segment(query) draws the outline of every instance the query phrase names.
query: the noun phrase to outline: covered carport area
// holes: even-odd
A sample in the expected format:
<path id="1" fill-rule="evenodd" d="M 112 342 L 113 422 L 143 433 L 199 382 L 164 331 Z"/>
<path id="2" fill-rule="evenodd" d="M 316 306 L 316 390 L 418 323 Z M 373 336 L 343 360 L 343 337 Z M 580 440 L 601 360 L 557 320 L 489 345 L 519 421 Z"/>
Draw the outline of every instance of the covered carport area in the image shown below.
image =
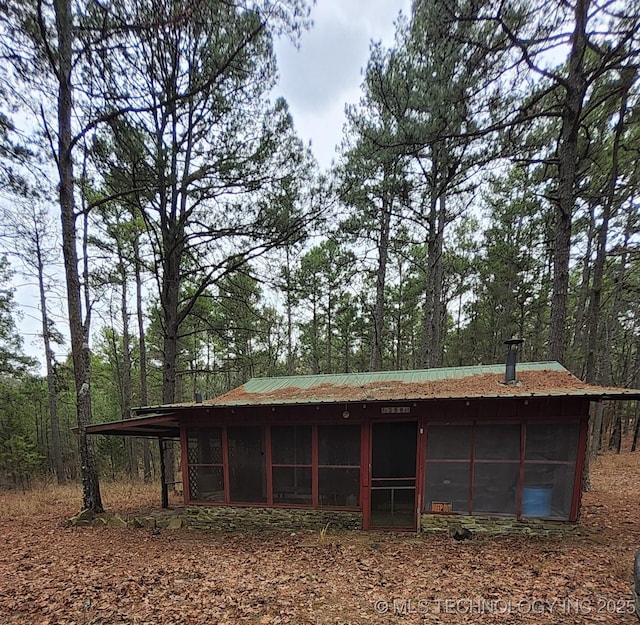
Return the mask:
<path id="1" fill-rule="evenodd" d="M 122 436 L 154 439 L 158 441 L 159 451 L 161 482 L 161 503 L 163 508 L 169 508 L 169 486 L 174 484 L 173 478 L 168 480 L 166 456 L 169 443 L 180 440 L 180 424 L 176 410 L 172 407 L 163 406 L 138 409 L 139 416 L 124 420 L 91 425 L 86 428 L 87 434 L 93 435 Z"/>

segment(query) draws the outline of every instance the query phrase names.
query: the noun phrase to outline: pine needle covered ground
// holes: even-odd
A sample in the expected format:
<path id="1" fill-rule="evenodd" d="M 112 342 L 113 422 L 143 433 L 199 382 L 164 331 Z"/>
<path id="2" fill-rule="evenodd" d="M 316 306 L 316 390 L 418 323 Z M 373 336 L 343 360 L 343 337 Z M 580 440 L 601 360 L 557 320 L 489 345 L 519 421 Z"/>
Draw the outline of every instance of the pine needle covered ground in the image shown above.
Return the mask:
<path id="1" fill-rule="evenodd" d="M 592 470 L 592 491 L 584 496 L 582 535 L 568 538 L 476 538 L 458 543 L 447 536 L 352 532 L 282 532 L 224 533 L 165 530 L 154 536 L 148 529 L 86 528 L 66 526 L 65 520 L 77 511 L 78 487 L 44 487 L 25 494 L 0 493 L 0 624 L 34 624 L 123 625 L 279 623 L 326 625 L 403 623 L 572 624 L 599 623 L 638 624 L 631 611 L 632 557 L 640 547 L 640 453 L 601 456 Z M 158 492 L 146 486 L 104 485 L 104 503 L 110 510 L 127 511 L 157 506 Z"/>

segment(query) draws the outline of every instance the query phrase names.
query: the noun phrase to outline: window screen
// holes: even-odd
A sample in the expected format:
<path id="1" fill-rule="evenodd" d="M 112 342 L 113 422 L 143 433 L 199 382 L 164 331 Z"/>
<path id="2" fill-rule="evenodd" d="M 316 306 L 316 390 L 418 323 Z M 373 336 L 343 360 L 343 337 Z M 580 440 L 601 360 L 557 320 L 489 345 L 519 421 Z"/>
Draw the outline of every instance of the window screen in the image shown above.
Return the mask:
<path id="1" fill-rule="evenodd" d="M 201 429 L 189 429 L 188 434 L 188 460 L 189 464 L 213 464 L 222 465 L 222 428 L 203 428 Z"/>
<path id="2" fill-rule="evenodd" d="M 375 423 L 371 426 L 373 431 L 372 454 L 372 478 L 416 478 L 416 450 L 417 427 L 415 422 L 400 422 L 398 423 Z"/>
<path id="3" fill-rule="evenodd" d="M 310 505 L 312 501 L 312 432 L 310 426 L 273 426 L 271 430 L 272 472 L 273 503 L 287 503 L 303 505 Z"/>
<path id="4" fill-rule="evenodd" d="M 476 463 L 474 467 L 473 496 L 473 513 L 487 513 L 499 515 L 515 515 L 517 511 L 517 502 L 519 471 L 519 463 Z"/>
<path id="5" fill-rule="evenodd" d="M 556 461 L 574 461 L 576 457 L 577 446 L 579 434 L 579 423 L 540 423 L 536 424 L 527 424 L 526 431 L 525 460 Z"/>
<path id="6" fill-rule="evenodd" d="M 472 425 L 448 426 L 450 425 L 430 425 L 427 430 L 427 460 L 444 459 L 467 459 L 471 458 Z"/>
<path id="7" fill-rule="evenodd" d="M 312 438 L 310 426 L 275 426 L 271 428 L 272 459 L 273 465 L 311 465 L 311 452 Z"/>
<path id="8" fill-rule="evenodd" d="M 492 424 L 488 425 L 477 425 L 475 433 L 475 456 L 476 460 L 504 459 L 505 460 L 519 460 L 520 456 L 520 434 L 521 428 L 520 424 Z"/>
<path id="9" fill-rule="evenodd" d="M 425 502 L 427 511 L 448 511 L 467 514 L 469 510 L 469 488 L 470 462 L 436 462 L 428 463 L 426 469 L 426 498 Z"/>
<path id="10" fill-rule="evenodd" d="M 266 477 L 264 439 L 264 431 L 262 427 L 229 427 L 227 431 L 229 464 L 229 493 L 231 501 L 240 503 L 259 502 L 266 502 Z"/>
<path id="11" fill-rule="evenodd" d="M 553 518 L 566 520 L 570 517 L 576 471 L 575 467 L 580 425 L 576 423 L 529 423 L 524 426 L 525 448 L 521 459 L 521 424 L 429 425 L 427 429 L 424 506 L 426 511 L 516 516 L 519 502 L 521 517 Z M 521 480 L 520 463 L 524 462 L 524 474 Z M 470 451 L 473 446 L 473 461 Z"/>
<path id="12" fill-rule="evenodd" d="M 575 466 L 571 464 L 548 464 L 526 463 L 525 467 L 522 500 L 522 516 L 549 518 L 566 519 L 570 516 L 575 474 Z"/>
<path id="13" fill-rule="evenodd" d="M 190 498 L 195 501 L 224 501 L 224 487 L 223 468 L 212 466 L 189 466 L 189 476 Z"/>
<path id="14" fill-rule="evenodd" d="M 359 506 L 360 480 L 360 426 L 353 425 L 339 426 L 318 426 L 318 487 L 319 505 L 334 507 L 355 507 Z"/>
<path id="15" fill-rule="evenodd" d="M 275 466 L 272 468 L 273 474 L 273 503 L 288 503 L 302 505 L 310 505 L 312 502 L 312 471 L 311 467 L 289 467 Z"/>
<path id="16" fill-rule="evenodd" d="M 516 515 L 517 511 L 521 448 L 521 424 L 488 424 L 476 425 L 475 434 L 475 452 L 472 509 L 476 514 Z"/>
<path id="17" fill-rule="evenodd" d="M 318 426 L 318 447 L 319 465 L 332 466 L 330 465 L 347 466 L 359 466 L 360 462 L 360 426 L 354 425 L 340 425 L 338 426 Z"/>
<path id="18" fill-rule="evenodd" d="M 224 488 L 222 442 L 222 428 L 201 428 L 199 429 L 189 429 L 187 435 L 187 456 L 189 487 L 189 496 L 192 501 L 224 501 Z"/>
<path id="19" fill-rule="evenodd" d="M 525 465 L 521 512 L 524 517 L 533 517 L 566 519 L 570 517 L 575 478 L 575 467 L 580 427 L 580 423 L 543 423 L 527 424 L 525 443 Z"/>
<path id="20" fill-rule="evenodd" d="M 469 513 L 469 493 L 470 463 L 472 444 L 472 435 L 473 425 L 430 425 L 427 429 L 427 451 L 425 473 L 425 507 L 427 511 Z"/>

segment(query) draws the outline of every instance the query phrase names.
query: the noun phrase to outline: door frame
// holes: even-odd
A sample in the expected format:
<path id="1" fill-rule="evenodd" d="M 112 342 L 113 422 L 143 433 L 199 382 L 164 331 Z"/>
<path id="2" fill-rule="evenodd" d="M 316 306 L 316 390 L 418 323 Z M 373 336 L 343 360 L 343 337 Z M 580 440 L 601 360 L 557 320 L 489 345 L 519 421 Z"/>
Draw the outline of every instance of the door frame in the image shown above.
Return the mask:
<path id="1" fill-rule="evenodd" d="M 423 464 L 421 451 L 424 431 L 423 419 L 418 416 L 403 416 L 403 418 L 393 419 L 381 417 L 371 419 L 363 428 L 363 450 L 366 454 L 365 460 L 362 467 L 363 471 L 362 495 L 363 529 L 368 530 L 393 531 L 417 531 L 420 526 L 420 516 L 422 508 L 422 500 L 423 476 L 420 471 Z M 371 526 L 371 498 L 373 459 L 373 429 L 376 424 L 388 423 L 392 424 L 409 422 L 415 424 L 416 432 L 415 472 L 414 517 L 413 526 L 397 527 Z"/>

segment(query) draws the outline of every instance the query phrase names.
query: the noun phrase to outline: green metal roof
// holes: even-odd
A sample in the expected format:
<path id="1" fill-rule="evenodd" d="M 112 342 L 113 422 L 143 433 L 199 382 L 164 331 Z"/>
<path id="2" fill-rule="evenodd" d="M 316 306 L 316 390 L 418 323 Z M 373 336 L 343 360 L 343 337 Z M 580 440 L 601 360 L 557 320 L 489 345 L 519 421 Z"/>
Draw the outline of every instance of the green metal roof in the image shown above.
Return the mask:
<path id="1" fill-rule="evenodd" d="M 445 399 L 466 399 L 552 397 L 580 397 L 592 399 L 632 400 L 640 399 L 640 390 L 598 386 L 585 384 L 556 361 L 518 363 L 515 384 L 504 384 L 505 365 L 501 364 L 397 371 L 368 372 L 347 374 L 330 374 L 253 378 L 243 385 L 218 397 L 198 403 L 194 402 L 137 408 L 133 411 L 136 416 L 171 414 L 185 409 L 262 406 L 325 404 L 384 401 L 388 402 Z M 545 375 L 534 375 L 542 371 Z"/>
<path id="2" fill-rule="evenodd" d="M 394 402 L 463 399 L 573 397 L 594 400 L 640 400 L 640 390 L 586 385 L 556 361 L 517 364 L 516 384 L 504 384 L 505 365 L 485 365 L 417 370 L 254 378 L 243 385 L 219 397 L 202 402 L 143 407 L 132 410 L 137 418 L 114 423 L 89 426 L 87 432 L 92 433 L 167 436 L 177 435 L 178 425 L 177 414 L 184 410 L 263 406 L 339 404 L 357 402 Z"/>
<path id="3" fill-rule="evenodd" d="M 246 393 L 253 393 L 258 394 L 269 393 L 287 388 L 311 389 L 318 386 L 330 385 L 340 387 L 350 386 L 357 387 L 382 382 L 415 383 L 463 378 L 474 375 L 489 374 L 504 375 L 505 365 L 488 365 L 453 367 L 411 370 L 370 372 L 289 376 L 262 378 L 252 378 L 242 387 Z M 570 373 L 561 365 L 553 360 L 546 362 L 524 363 L 517 365 L 517 371 L 533 371 L 550 370 Z"/>
<path id="4" fill-rule="evenodd" d="M 413 401 L 417 400 L 528 397 L 586 397 L 594 399 L 640 399 L 640 390 L 596 386 L 583 383 L 555 360 L 546 362 L 522 363 L 517 366 L 517 382 L 513 384 L 504 384 L 505 366 L 501 364 L 400 371 L 369 372 L 365 373 L 309 375 L 265 378 L 253 378 L 242 386 L 214 399 L 204 402 L 203 405 L 223 407 L 244 406 L 272 406 L 294 404 L 317 404 L 384 401 Z M 544 372 L 542 376 L 533 373 Z"/>

